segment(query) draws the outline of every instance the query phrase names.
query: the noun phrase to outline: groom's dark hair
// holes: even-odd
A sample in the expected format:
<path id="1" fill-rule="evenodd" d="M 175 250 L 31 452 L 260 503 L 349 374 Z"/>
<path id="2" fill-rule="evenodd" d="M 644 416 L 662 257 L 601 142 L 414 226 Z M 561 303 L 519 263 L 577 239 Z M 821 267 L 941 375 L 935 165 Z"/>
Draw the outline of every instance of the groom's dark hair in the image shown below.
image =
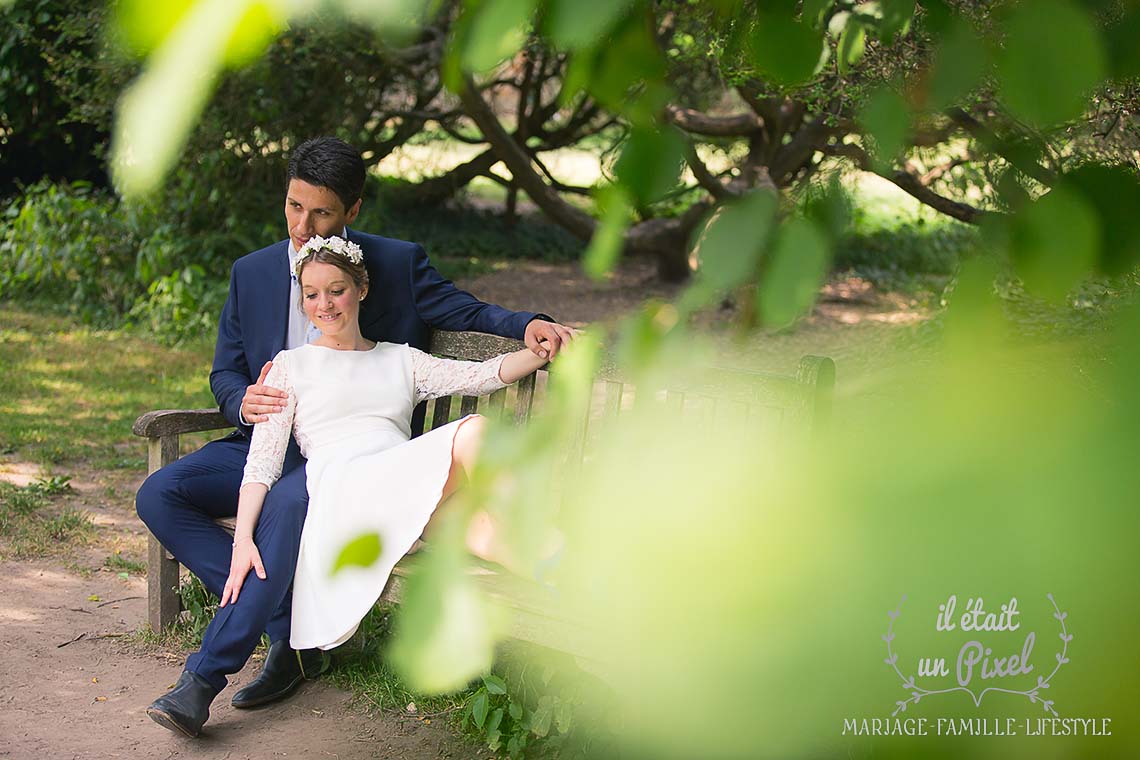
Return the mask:
<path id="1" fill-rule="evenodd" d="M 288 164 L 285 190 L 293 179 L 298 179 L 313 185 L 330 189 L 340 198 L 346 210 L 350 209 L 362 195 L 366 175 L 365 164 L 358 151 L 346 142 L 333 137 L 320 137 L 306 140 L 292 152 Z"/>

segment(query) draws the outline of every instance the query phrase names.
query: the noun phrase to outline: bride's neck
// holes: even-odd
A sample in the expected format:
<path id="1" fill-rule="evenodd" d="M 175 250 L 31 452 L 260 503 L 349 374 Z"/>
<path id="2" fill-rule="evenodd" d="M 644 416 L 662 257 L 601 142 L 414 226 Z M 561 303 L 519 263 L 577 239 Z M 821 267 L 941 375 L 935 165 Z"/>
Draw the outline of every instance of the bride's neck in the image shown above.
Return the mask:
<path id="1" fill-rule="evenodd" d="M 354 333 L 345 333 L 333 335 L 325 334 L 313 341 L 313 344 L 338 350 L 351 351 L 362 351 L 371 349 L 375 343 L 364 338 L 357 329 Z"/>

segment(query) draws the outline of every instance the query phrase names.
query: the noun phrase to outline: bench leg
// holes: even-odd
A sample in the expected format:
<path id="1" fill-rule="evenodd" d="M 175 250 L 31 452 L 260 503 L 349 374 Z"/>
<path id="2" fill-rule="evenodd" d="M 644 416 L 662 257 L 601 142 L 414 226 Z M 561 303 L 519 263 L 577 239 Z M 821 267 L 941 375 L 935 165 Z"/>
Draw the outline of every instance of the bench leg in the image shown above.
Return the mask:
<path id="1" fill-rule="evenodd" d="M 160 632 L 175 621 L 180 611 L 180 600 L 178 595 L 179 575 L 179 563 L 168 555 L 167 551 L 152 534 L 148 539 L 148 616 L 150 625 L 153 631 Z"/>

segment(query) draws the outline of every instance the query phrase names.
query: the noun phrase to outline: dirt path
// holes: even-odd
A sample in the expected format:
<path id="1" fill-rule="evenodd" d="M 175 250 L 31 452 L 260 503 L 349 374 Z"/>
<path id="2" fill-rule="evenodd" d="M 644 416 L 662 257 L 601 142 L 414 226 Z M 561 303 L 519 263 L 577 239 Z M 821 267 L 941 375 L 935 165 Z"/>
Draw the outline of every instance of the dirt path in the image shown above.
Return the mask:
<path id="1" fill-rule="evenodd" d="M 74 492 L 52 499 L 52 512 L 69 507 L 86 511 L 97 530 L 91 542 L 47 559 L 0 561 L 0 744 L 0 758 L 228 758 L 391 758 L 396 759 L 471 758 L 478 750 L 451 733 L 443 721 L 427 723 L 395 712 L 368 712 L 351 703 L 351 695 L 320 681 L 307 683 L 290 700 L 255 711 L 237 711 L 228 704 L 233 692 L 254 678 L 261 664 L 259 655 L 229 681 L 231 685 L 215 700 L 204 734 L 195 740 L 180 737 L 150 721 L 144 709 L 178 679 L 187 653 L 142 643 L 134 633 L 146 627 L 146 577 L 132 572 L 125 579 L 103 564 L 115 552 L 135 562 L 145 559 L 146 534 L 133 509 L 133 495 L 144 473 L 100 473 L 68 468 Z M 0 462 L 0 479 L 22 486 L 43 474 L 35 464 Z"/>
<path id="2" fill-rule="evenodd" d="M 86 578 L 44 561 L 0 562 L 0 674 L 0 758 L 277 758 L 284 757 L 377 758 L 410 758 L 469 757 L 472 749 L 452 736 L 445 727 L 386 713 L 369 716 L 349 705 L 350 695 L 320 682 L 308 683 L 291 699 L 258 711 L 235 711 L 227 702 L 235 687 L 248 682 L 256 673 L 260 663 L 252 663 L 231 679 L 231 686 L 216 700 L 206 732 L 197 741 L 179 737 L 153 723 L 145 714 L 145 707 L 179 678 L 182 654 L 151 650 L 128 643 L 127 636 L 145 620 L 145 580 L 136 577 L 124 582 L 114 573 L 94 573 Z"/>

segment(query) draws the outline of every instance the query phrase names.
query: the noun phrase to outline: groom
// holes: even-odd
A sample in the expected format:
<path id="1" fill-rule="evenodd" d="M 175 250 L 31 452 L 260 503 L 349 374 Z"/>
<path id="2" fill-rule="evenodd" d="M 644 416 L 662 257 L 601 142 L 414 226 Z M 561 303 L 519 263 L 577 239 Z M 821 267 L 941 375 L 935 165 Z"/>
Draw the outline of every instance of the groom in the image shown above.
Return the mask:
<path id="1" fill-rule="evenodd" d="M 349 230 L 360 210 L 366 166 L 355 148 L 335 138 L 322 137 L 300 144 L 289 158 L 285 204 L 288 239 L 244 256 L 233 264 L 228 297 L 221 315 L 210 383 L 222 414 L 238 429 L 149 476 L 135 497 L 138 515 L 166 549 L 203 581 L 208 590 L 220 596 L 230 570 L 232 539 L 214 520 L 236 515 L 239 490 L 253 426 L 284 408 L 285 394 L 263 382 L 278 351 L 306 344 L 315 330 L 301 312 L 299 284 L 290 274 L 297 253 L 312 236 L 344 236 L 361 246 L 372 287 L 360 310 L 360 330 L 370 340 L 406 343 L 426 351 L 431 329 L 479 331 L 522 340 L 538 355 L 551 358 L 575 333 L 542 314 L 511 311 L 482 302 L 442 277 L 431 265 L 420 245 Z M 219 610 L 204 634 L 201 650 L 190 656 L 175 688 L 148 707 L 148 714 L 162 726 L 196 737 L 207 718 L 211 701 L 227 684 L 226 675 L 240 671 L 265 631 L 272 641 L 261 674 L 232 698 L 233 706 L 244 709 L 287 697 L 304 678 L 315 678 L 328 669 L 331 657 L 321 650 L 294 651 L 289 646 L 292 582 L 308 500 L 304 462 L 294 440 L 290 442 L 281 477 L 267 496 L 254 537 L 263 561 L 264 573 L 250 573 L 238 601 Z"/>

